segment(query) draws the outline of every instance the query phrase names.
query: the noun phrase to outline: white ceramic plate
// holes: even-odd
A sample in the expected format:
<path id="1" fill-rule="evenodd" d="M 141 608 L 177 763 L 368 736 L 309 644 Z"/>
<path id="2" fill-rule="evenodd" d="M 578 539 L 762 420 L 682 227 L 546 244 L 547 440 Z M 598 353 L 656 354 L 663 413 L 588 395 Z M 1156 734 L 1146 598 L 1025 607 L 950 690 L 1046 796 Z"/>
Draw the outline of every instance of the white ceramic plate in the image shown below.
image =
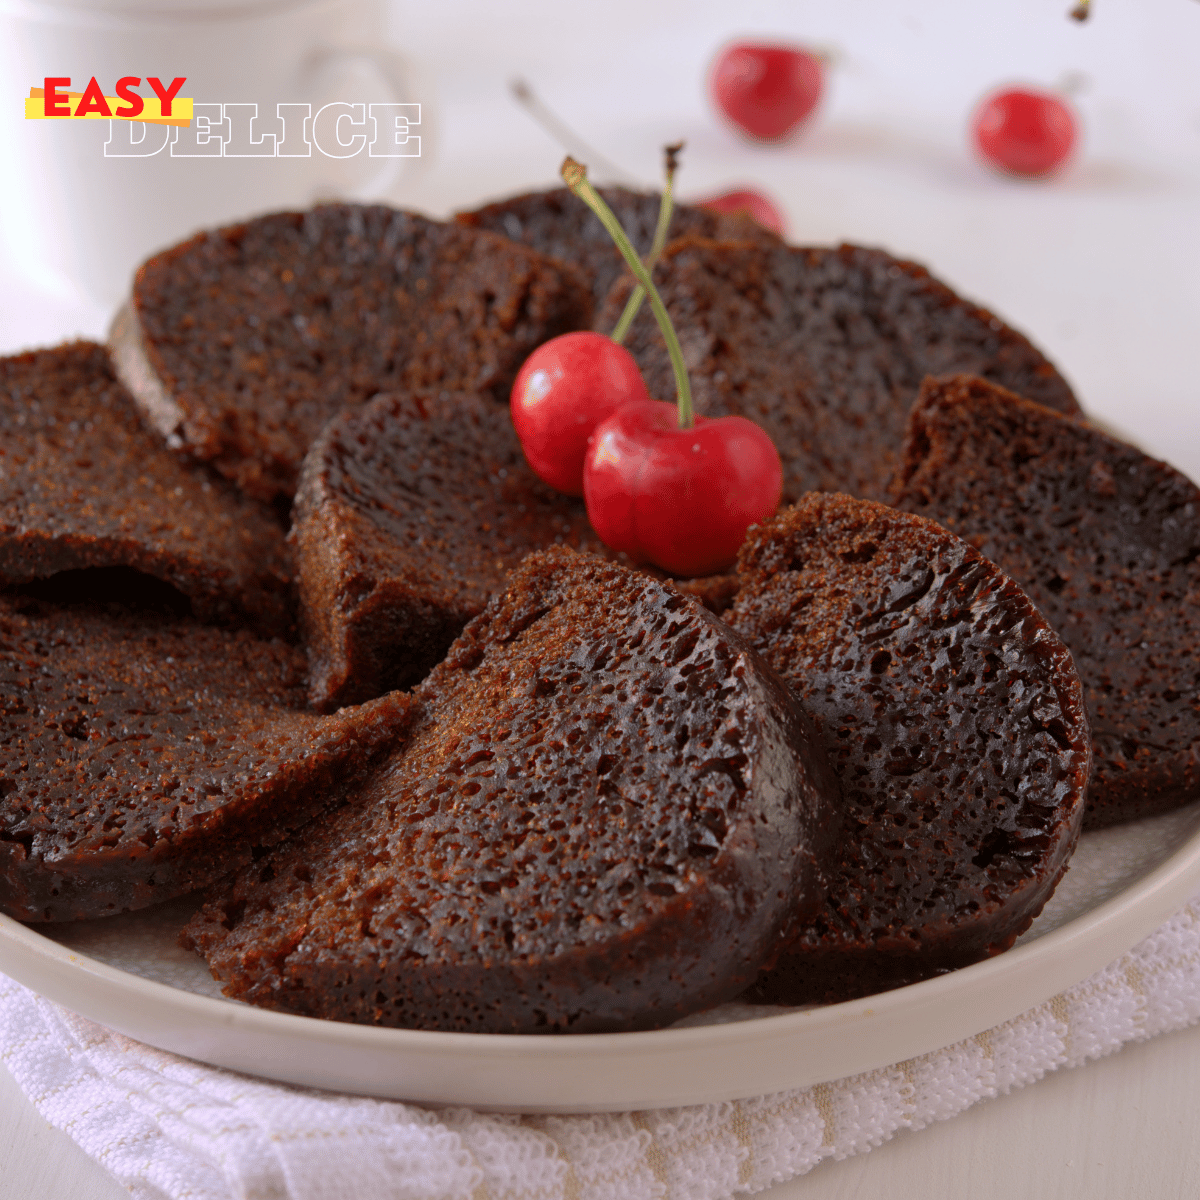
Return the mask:
<path id="1" fill-rule="evenodd" d="M 72 925 L 27 927 L 0 915 L 0 970 L 70 1009 L 143 1042 L 209 1063 L 281 1081 L 361 1094 L 506 1111 L 543 1112 L 620 1111 L 713 1102 L 802 1087 L 886 1065 L 956 1042 L 1019 1014 L 1106 965 L 1143 938 L 1200 889 L 1200 804 L 1177 813 L 1085 836 L 1065 880 L 1038 921 L 1009 953 L 945 976 L 854 1002 L 802 1010 L 765 1010 L 732 1005 L 655 1032 L 547 1037 L 437 1033 L 350 1025 L 256 1009 L 221 997 L 202 961 L 176 947 L 175 934 L 191 912 L 187 899 L 141 913 Z"/>

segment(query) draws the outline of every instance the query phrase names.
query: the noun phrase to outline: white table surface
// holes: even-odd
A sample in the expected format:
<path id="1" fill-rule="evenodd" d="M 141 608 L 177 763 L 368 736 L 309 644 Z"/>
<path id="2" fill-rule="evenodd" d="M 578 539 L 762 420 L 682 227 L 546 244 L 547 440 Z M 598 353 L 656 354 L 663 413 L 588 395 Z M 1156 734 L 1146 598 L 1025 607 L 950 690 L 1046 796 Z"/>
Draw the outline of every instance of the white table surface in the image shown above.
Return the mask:
<path id="1" fill-rule="evenodd" d="M 565 5 L 557 1 L 412 3 L 392 7 L 393 39 L 421 70 L 423 103 L 438 131 L 423 171 L 388 199 L 438 216 L 517 190 L 553 184 L 561 150 L 507 98 L 506 81 L 522 74 L 560 115 L 633 176 L 654 183 L 663 142 L 687 138 L 679 193 L 696 195 L 747 182 L 764 186 L 783 204 L 795 242 L 859 241 L 922 261 L 959 291 L 992 307 L 1033 338 L 1061 367 L 1090 412 L 1132 433 L 1145 447 L 1200 479 L 1200 388 L 1195 365 L 1200 291 L 1200 3 L 1182 0 L 1096 0 L 1094 18 L 1083 27 L 1066 19 L 1067 0 L 856 0 L 837 5 L 810 0 L 731 6 L 711 0 L 682 7 L 635 0 Z M 844 1163 L 828 1163 L 767 1195 L 776 1200 L 1057 1197 L 1165 1200 L 1200 1194 L 1200 1029 L 1170 1035 L 1040 1083 Z M 702 91 L 703 71 L 716 45 L 745 32 L 821 45 L 835 59 L 828 98 L 812 128 L 787 148 L 743 145 L 713 119 Z M 977 97 L 994 84 L 1014 79 L 1052 84 L 1072 72 L 1085 81 L 1076 101 L 1087 127 L 1083 152 L 1059 180 L 1039 185 L 1000 179 L 975 163 L 965 145 L 965 119 Z M 7 1074 L 0 1070 L 0 1200 L 103 1200 L 125 1194 L 64 1135 L 47 1127 Z M 0 260 L 0 354 L 77 335 L 102 337 L 111 310 L 17 274 Z M 26 182 L 0 177 L 0 188 Z"/>

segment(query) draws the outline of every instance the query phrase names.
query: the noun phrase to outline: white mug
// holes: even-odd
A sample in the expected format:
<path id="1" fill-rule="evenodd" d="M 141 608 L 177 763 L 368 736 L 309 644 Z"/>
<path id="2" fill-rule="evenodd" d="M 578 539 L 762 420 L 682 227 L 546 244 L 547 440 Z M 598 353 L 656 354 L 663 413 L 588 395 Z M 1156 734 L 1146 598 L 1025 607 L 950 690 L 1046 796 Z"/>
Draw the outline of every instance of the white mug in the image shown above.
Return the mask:
<path id="1" fill-rule="evenodd" d="M 384 14 L 381 0 L 111 0 L 77 7 L 66 0 L 0 0 L 0 81 L 23 98 L 50 80 L 61 110 L 74 111 L 93 77 L 104 98 L 135 94 L 154 101 L 153 77 L 165 92 L 181 77 L 175 96 L 193 100 L 193 116 L 186 128 L 134 120 L 102 119 L 22 119 L 21 97 L 11 93 L 0 107 L 0 224 L 17 267 L 45 285 L 71 288 L 96 301 L 111 305 L 127 292 L 133 271 L 147 256 L 197 231 L 277 209 L 306 207 L 318 200 L 388 196 L 430 156 L 429 109 L 413 91 L 411 71 L 383 42 Z"/>

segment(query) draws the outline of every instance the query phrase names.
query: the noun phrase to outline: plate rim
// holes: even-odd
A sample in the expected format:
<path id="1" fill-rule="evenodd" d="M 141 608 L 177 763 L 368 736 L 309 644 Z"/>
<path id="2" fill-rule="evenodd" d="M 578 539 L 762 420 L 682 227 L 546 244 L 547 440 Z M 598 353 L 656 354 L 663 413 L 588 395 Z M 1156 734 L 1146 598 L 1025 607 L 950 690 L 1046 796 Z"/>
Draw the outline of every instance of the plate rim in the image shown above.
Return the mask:
<path id="1" fill-rule="evenodd" d="M 1181 907 L 1200 889 L 1200 809 L 1189 831 L 1167 856 L 1129 886 L 1054 930 L 995 957 L 928 980 L 853 1001 L 708 1025 L 645 1031 L 553 1036 L 440 1032 L 359 1025 L 268 1010 L 200 994 L 139 976 L 71 949 L 0 913 L 0 971 L 58 1004 L 138 1041 L 213 1065 L 285 1083 L 425 1104 L 462 1104 L 486 1110 L 533 1113 L 612 1112 L 726 1101 L 809 1086 L 883 1067 L 950 1045 L 1014 1018 L 1115 961 Z M 831 1035 L 851 1028 L 854 1034 L 840 1055 L 828 1053 Z M 572 1071 L 587 1073 L 587 1087 L 571 1086 L 564 1077 Z M 622 1077 L 621 1066 L 641 1065 L 637 1085 Z"/>

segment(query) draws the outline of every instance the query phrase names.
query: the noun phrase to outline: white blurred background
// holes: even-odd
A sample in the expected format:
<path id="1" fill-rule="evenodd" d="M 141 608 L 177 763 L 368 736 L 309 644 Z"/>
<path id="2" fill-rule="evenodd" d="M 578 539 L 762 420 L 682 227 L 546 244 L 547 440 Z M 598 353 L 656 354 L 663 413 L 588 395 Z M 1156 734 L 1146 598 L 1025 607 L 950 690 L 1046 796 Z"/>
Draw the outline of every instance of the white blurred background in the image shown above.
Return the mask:
<path id="1" fill-rule="evenodd" d="M 389 40 L 413 67 L 413 97 L 424 105 L 425 140 L 423 166 L 388 192 L 388 201 L 439 216 L 517 191 L 554 184 L 562 150 L 509 95 L 509 81 L 522 76 L 561 119 L 633 180 L 656 184 L 662 144 L 682 137 L 687 143 L 677 189 L 683 199 L 741 185 L 765 189 L 787 214 L 789 240 L 804 243 L 861 241 L 922 262 L 962 293 L 991 307 L 1036 341 L 1064 371 L 1087 408 L 1196 477 L 1200 477 L 1200 387 L 1194 361 L 1200 310 L 1200 4 L 1197 0 L 1095 0 L 1087 23 L 1068 19 L 1069 0 L 803 0 L 740 4 L 700 2 L 516 0 L 503 5 L 472 0 L 392 0 L 386 11 Z M 718 46 L 741 35 L 817 48 L 832 58 L 823 105 L 798 137 L 782 147 L 745 143 L 716 116 L 706 95 L 705 72 Z M 1003 179 L 977 162 L 966 138 L 970 113 L 986 90 L 1014 80 L 1049 87 L 1067 83 L 1084 128 L 1082 144 L 1070 166 L 1051 181 Z M 1 265 L 0 352 L 105 332 L 110 312 L 8 263 Z M 246 216 L 261 209 L 249 188 L 237 201 Z M 4 79 L 10 99 L 30 81 Z M 8 175 L 0 188 L 37 186 Z"/>

